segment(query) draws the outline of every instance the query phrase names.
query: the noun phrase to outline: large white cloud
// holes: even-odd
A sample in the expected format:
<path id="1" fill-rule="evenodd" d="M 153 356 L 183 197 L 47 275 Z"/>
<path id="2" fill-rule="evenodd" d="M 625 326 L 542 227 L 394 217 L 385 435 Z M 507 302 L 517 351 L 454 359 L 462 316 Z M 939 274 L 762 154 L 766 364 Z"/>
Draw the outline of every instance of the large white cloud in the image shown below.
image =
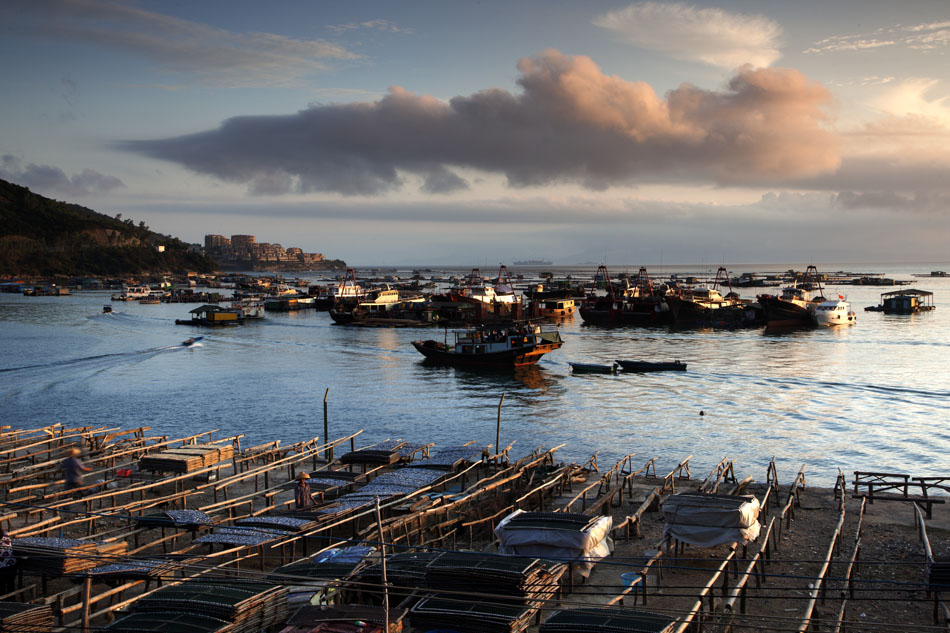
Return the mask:
<path id="1" fill-rule="evenodd" d="M 643 2 L 608 12 L 594 19 L 594 24 L 613 32 L 617 37 L 638 47 L 663 53 L 677 59 L 699 62 L 732 70 L 746 64 L 762 67 L 769 66 L 781 56 L 780 50 L 782 31 L 777 23 L 765 16 L 730 13 L 717 8 L 702 8 L 680 3 Z"/>

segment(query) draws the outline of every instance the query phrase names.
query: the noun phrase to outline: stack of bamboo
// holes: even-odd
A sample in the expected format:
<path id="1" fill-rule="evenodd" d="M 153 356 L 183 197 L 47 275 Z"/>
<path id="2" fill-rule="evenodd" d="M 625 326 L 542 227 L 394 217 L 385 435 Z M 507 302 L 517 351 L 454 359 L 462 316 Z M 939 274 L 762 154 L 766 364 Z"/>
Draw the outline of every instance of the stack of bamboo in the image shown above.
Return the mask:
<path id="1" fill-rule="evenodd" d="M 47 633 L 52 630 L 54 623 L 51 605 L 40 605 L 11 602 L 0 602 L 0 633 L 14 632 Z"/>
<path id="2" fill-rule="evenodd" d="M 218 463 L 233 457 L 234 453 L 233 445 L 204 444 L 170 449 L 153 455 L 147 455 L 141 458 L 139 464 L 140 470 L 183 473 L 189 473 Z"/>
<path id="3" fill-rule="evenodd" d="M 136 601 L 132 607 L 135 613 L 168 612 L 186 612 L 197 613 L 232 622 L 232 633 L 257 633 L 287 620 L 286 587 L 247 582 L 238 582 L 211 584 L 192 581 L 162 588 Z"/>
<path id="4" fill-rule="evenodd" d="M 95 567 L 101 563 L 96 543 L 64 538 L 46 537 L 25 537 L 13 539 L 14 556 L 21 562 L 24 573 L 48 576 L 53 577 L 76 574 Z"/>

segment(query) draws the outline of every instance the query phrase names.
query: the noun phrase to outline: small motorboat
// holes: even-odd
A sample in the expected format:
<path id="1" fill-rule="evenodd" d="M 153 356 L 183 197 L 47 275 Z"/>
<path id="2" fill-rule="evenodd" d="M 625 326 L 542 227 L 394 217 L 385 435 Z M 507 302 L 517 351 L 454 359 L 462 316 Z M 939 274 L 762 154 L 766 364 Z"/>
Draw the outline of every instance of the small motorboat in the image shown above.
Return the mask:
<path id="1" fill-rule="evenodd" d="M 573 373 L 590 373 L 613 374 L 617 372 L 621 367 L 616 363 L 608 365 L 600 364 L 595 364 L 579 363 L 569 362 Z"/>
<path id="2" fill-rule="evenodd" d="M 657 362 L 639 361 L 617 360 L 616 362 L 627 372 L 644 372 L 667 371 L 686 371 L 687 364 L 677 360 L 670 362 Z"/>
<path id="3" fill-rule="evenodd" d="M 114 312 L 111 306 L 112 305 L 104 305 L 103 308 L 102 312 L 106 314 Z"/>
<path id="4" fill-rule="evenodd" d="M 205 337 L 200 336 L 198 337 L 191 337 L 183 341 L 181 345 L 185 347 L 189 347 L 200 341 Z"/>

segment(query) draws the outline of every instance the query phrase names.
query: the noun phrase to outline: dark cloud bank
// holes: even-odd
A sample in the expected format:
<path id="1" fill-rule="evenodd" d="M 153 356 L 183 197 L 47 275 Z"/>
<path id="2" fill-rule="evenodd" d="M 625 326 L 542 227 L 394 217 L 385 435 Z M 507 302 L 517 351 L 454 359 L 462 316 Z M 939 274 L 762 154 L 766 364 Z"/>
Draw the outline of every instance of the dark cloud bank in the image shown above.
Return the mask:
<path id="1" fill-rule="evenodd" d="M 175 138 L 121 142 L 119 148 L 176 163 L 222 180 L 248 184 L 250 192 L 265 194 L 323 191 L 352 195 L 377 195 L 402 186 L 401 172 L 421 176 L 424 192 L 449 193 L 469 186 L 452 168 L 468 168 L 504 174 L 511 186 L 519 187 L 571 181 L 592 189 L 639 182 L 709 182 L 727 185 L 773 184 L 834 172 L 841 162 L 835 137 L 825 129 L 829 92 L 795 70 L 743 68 L 720 93 L 685 84 L 660 98 L 649 85 L 606 75 L 588 58 L 550 51 L 519 62 L 521 94 L 493 88 L 445 102 L 395 87 L 378 102 L 315 106 L 291 115 L 234 117 L 217 129 Z"/>
<path id="2" fill-rule="evenodd" d="M 105 193 L 124 186 L 121 180 L 115 177 L 103 174 L 88 168 L 70 177 L 60 168 L 48 165 L 38 165 L 31 163 L 24 166 L 18 158 L 8 154 L 0 158 L 0 178 L 25 186 L 37 192 L 73 196 L 81 196 Z"/>

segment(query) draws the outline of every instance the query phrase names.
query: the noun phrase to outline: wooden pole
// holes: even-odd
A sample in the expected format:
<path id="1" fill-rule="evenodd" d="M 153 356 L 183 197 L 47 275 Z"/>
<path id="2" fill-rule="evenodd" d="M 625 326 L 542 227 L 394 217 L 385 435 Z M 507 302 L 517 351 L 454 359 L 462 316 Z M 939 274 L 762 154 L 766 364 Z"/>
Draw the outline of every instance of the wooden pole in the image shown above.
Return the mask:
<path id="1" fill-rule="evenodd" d="M 323 402 L 324 426 L 324 443 L 329 442 L 328 437 L 329 437 L 328 430 L 328 408 L 327 401 L 329 392 L 329 388 L 327 388 L 325 394 Z M 333 446 L 331 445 L 328 450 L 327 464 L 333 461 Z"/>
<path id="2" fill-rule="evenodd" d="M 82 625 L 82 633 L 89 633 L 90 607 L 91 591 L 92 579 L 91 575 L 86 575 L 84 582 L 83 593 Z"/>
<path id="3" fill-rule="evenodd" d="M 496 434 L 496 438 L 495 451 L 497 454 L 500 449 L 500 437 L 501 415 L 501 411 L 502 405 L 506 394 L 503 393 L 499 402 L 498 407 L 497 417 Z"/>
<path id="4" fill-rule="evenodd" d="M 377 496 L 375 500 L 375 508 L 378 530 L 378 535 L 381 557 L 381 566 L 383 590 L 383 604 L 385 623 L 384 633 L 389 633 L 390 628 L 389 613 L 389 600 L 385 544 L 383 538 L 383 530 L 381 517 L 379 497 Z"/>

